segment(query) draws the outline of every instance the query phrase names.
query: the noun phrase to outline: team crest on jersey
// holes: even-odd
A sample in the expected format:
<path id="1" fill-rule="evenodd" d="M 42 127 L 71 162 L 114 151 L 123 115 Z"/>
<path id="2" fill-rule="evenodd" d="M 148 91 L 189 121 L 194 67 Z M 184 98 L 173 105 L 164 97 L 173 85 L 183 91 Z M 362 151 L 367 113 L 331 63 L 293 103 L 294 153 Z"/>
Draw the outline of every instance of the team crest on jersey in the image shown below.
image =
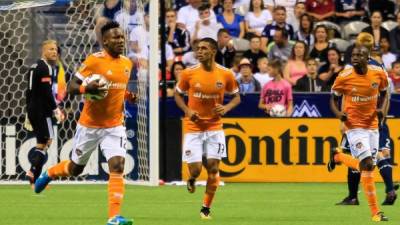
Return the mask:
<path id="1" fill-rule="evenodd" d="M 371 86 L 373 87 L 371 88 L 377 89 L 379 85 L 377 84 L 379 83 L 373 82 Z"/>
<path id="2" fill-rule="evenodd" d="M 124 73 L 125 75 L 129 77 L 130 77 L 130 73 L 128 68 L 126 67 L 125 66 Z"/>
<path id="3" fill-rule="evenodd" d="M 360 142 L 358 142 L 355 146 L 357 149 L 361 150 L 363 146 L 364 145 Z"/>
<path id="4" fill-rule="evenodd" d="M 200 83 L 196 83 L 194 86 L 195 88 L 200 89 L 201 88 L 201 84 Z"/>
<path id="5" fill-rule="evenodd" d="M 216 84 L 217 89 L 218 88 L 222 88 L 223 87 L 223 83 L 221 81 L 217 81 Z"/>

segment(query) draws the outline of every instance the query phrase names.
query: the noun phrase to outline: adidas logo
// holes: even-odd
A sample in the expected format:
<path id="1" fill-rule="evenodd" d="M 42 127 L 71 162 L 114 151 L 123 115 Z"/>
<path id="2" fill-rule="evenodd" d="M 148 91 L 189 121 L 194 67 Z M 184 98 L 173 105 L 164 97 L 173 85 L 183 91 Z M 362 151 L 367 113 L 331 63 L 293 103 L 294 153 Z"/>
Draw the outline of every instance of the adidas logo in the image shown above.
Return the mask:
<path id="1" fill-rule="evenodd" d="M 303 100 L 303 101 L 300 106 L 296 105 L 295 104 L 292 116 L 293 117 L 321 117 L 321 115 L 316 106 L 314 105 L 310 106 L 306 100 Z"/>

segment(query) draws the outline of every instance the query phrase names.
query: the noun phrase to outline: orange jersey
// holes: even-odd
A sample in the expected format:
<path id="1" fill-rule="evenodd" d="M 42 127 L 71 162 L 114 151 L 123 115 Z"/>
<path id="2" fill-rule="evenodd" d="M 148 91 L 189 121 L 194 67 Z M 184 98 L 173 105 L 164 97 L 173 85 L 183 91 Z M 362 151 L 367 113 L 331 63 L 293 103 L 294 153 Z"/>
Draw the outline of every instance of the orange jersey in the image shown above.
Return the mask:
<path id="1" fill-rule="evenodd" d="M 220 116 L 214 112 L 215 104 L 223 104 L 224 95 L 225 93 L 232 94 L 239 92 L 238 86 L 233 74 L 229 69 L 217 64 L 211 72 L 204 70 L 201 64 L 196 65 L 196 66 L 186 69 L 182 72 L 181 78 L 176 88 L 178 92 L 183 93 L 187 92 L 188 96 L 188 107 L 193 110 L 199 113 L 200 120 L 196 123 L 189 120 L 189 118 L 185 117 L 183 123 L 185 132 L 194 132 L 216 130 L 222 130 L 222 124 Z"/>
<path id="2" fill-rule="evenodd" d="M 343 95 L 343 102 L 342 104 L 343 110 L 347 115 L 347 121 L 344 123 L 347 129 L 361 128 L 368 129 L 378 129 L 378 120 L 376 111 L 379 94 L 380 91 L 384 91 L 388 85 L 388 81 L 386 73 L 378 66 L 368 65 L 368 71 L 366 75 L 360 75 L 355 72 L 352 67 L 343 70 L 336 79 L 332 87 L 332 91 L 337 95 Z"/>
<path id="3" fill-rule="evenodd" d="M 110 84 L 107 96 L 103 99 L 95 101 L 89 101 L 85 100 L 83 110 L 80 116 L 79 123 L 84 126 L 92 128 L 108 128 L 118 126 L 122 124 L 124 119 L 124 96 L 131 72 L 132 64 L 130 60 L 125 56 L 121 56 L 118 58 L 113 58 L 105 51 L 100 52 L 88 56 L 76 74 L 79 79 L 83 80 L 87 77 L 93 74 L 98 74 L 104 76 L 110 83 Z"/>

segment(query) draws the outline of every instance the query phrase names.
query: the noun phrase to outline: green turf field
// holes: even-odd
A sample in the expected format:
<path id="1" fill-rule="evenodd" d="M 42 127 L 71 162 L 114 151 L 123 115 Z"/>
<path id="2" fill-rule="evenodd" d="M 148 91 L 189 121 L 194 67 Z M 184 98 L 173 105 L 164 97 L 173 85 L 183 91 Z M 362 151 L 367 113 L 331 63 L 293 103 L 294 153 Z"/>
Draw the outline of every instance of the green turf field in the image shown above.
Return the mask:
<path id="1" fill-rule="evenodd" d="M 201 221 L 198 216 L 205 187 L 198 187 L 196 194 L 187 194 L 185 187 L 167 186 L 157 187 L 127 186 L 126 196 L 123 208 L 123 215 L 135 219 L 135 225 L 195 225 L 199 224 L 216 225 L 266 225 L 270 224 L 283 225 L 354 225 L 375 224 L 370 221 L 369 211 L 362 192 L 360 195 L 361 206 L 333 206 L 336 202 L 346 195 L 346 184 L 228 184 L 219 189 L 212 211 L 213 215 L 213 221 Z M 104 225 L 106 221 L 107 209 L 107 199 L 106 185 L 54 185 L 48 190 L 39 195 L 34 194 L 27 186 L 0 186 L 0 225 Z M 382 207 L 382 209 L 391 220 L 383 224 L 400 224 L 399 205 Z M 378 184 L 379 202 L 383 201 L 383 184 Z"/>

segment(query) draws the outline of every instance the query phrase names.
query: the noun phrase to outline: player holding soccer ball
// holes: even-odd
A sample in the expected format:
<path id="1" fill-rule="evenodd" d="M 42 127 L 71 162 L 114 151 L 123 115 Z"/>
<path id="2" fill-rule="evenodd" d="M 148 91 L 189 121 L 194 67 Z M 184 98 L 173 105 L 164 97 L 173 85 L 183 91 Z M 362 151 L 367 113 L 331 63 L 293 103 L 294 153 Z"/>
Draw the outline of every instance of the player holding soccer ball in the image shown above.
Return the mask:
<path id="1" fill-rule="evenodd" d="M 207 159 L 205 166 L 207 170 L 208 176 L 206 190 L 200 215 L 204 219 L 210 219 L 210 208 L 216 191 L 219 184 L 219 164 L 222 157 L 226 157 L 225 136 L 222 127 L 221 117 L 238 105 L 240 101 L 239 89 L 232 72 L 228 69 L 215 63 L 214 59 L 218 48 L 216 41 L 210 38 L 205 38 L 200 40 L 197 49 L 197 58 L 201 63 L 183 71 L 179 82 L 176 87 L 175 98 L 176 103 L 185 113 L 185 117 L 183 123 L 185 133 L 183 144 L 183 160 L 188 163 L 190 177 L 187 183 L 187 188 L 190 193 L 195 192 L 195 180 L 200 175 L 202 168 L 202 157 L 204 154 Z M 233 96 L 229 103 L 223 105 L 223 100 L 225 92 Z M 188 104 L 185 103 L 183 95 L 187 92 L 188 96 Z"/>
<path id="2" fill-rule="evenodd" d="M 86 94 L 104 96 L 104 98 L 96 101 L 85 101 L 83 109 L 76 130 L 71 158 L 71 160 L 65 160 L 50 168 L 37 179 L 35 185 L 35 192 L 38 193 L 42 192 L 49 182 L 60 177 L 78 176 L 83 170 L 88 161 L 91 154 L 100 145 L 103 154 L 107 160 L 110 174 L 108 185 L 109 209 L 109 224 L 127 225 L 132 224 L 133 220 L 128 220 L 120 216 L 119 217 L 121 205 L 124 195 L 124 184 L 123 175 L 126 151 L 125 146 L 127 140 L 123 123 L 124 117 L 123 112 L 124 106 L 124 99 L 128 96 L 131 101 L 135 100 L 135 96 L 130 93 L 127 95 L 126 88 L 130 75 L 132 64 L 128 58 L 122 55 L 125 47 L 125 39 L 124 34 L 118 23 L 114 22 L 109 22 L 101 28 L 104 50 L 90 55 L 84 62 L 79 70 L 72 79 L 69 84 L 68 89 L 69 93 L 74 95 L 81 94 Z M 94 74 L 100 74 L 109 82 L 99 85 L 100 79 L 94 79 L 90 76 Z M 93 79 L 85 86 L 81 84 L 87 79 Z M 108 85 L 108 94 L 106 97 L 104 94 L 106 85 Z"/>
<path id="3" fill-rule="evenodd" d="M 33 129 L 37 142 L 35 150 L 30 155 L 31 167 L 26 176 L 27 176 L 32 186 L 40 175 L 47 156 L 47 148 L 51 145 L 52 139 L 54 135 L 52 117 L 55 116 L 58 122 L 64 121 L 65 115 L 57 105 L 56 100 L 52 92 L 52 85 L 53 77 L 56 73 L 56 65 L 58 57 L 56 41 L 52 40 L 43 41 L 42 48 L 42 58 L 37 61 L 30 69 L 28 73 L 28 89 L 26 93 L 27 114 L 28 118 L 25 122 L 25 127 L 30 130 Z"/>
<path id="4" fill-rule="evenodd" d="M 264 85 L 262 89 L 260 94 L 260 98 L 258 107 L 266 112 L 269 116 L 274 117 L 278 117 L 291 116 L 293 109 L 293 103 L 292 88 L 289 82 L 282 78 L 283 73 L 282 68 L 282 63 L 277 59 L 272 59 L 268 64 L 269 70 L 269 74 L 273 79 Z M 275 110 L 272 110 L 276 104 L 285 106 L 286 110 L 285 115 L 278 115 L 274 114 Z"/>

